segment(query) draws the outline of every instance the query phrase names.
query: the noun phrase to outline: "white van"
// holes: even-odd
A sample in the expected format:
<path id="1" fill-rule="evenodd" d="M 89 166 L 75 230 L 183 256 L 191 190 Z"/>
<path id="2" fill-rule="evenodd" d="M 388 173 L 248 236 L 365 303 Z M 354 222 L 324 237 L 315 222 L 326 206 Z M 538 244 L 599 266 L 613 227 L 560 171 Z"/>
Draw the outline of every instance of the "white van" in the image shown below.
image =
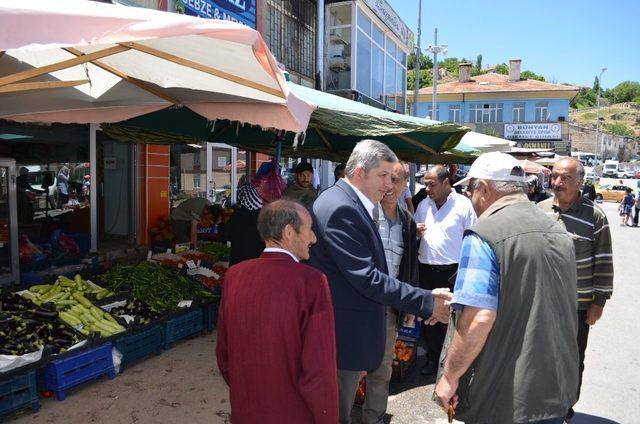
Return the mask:
<path id="1" fill-rule="evenodd" d="M 619 161 L 615 160 L 606 160 L 604 163 L 603 172 L 603 176 L 606 177 L 611 177 L 616 178 L 618 177 L 619 165 Z"/>

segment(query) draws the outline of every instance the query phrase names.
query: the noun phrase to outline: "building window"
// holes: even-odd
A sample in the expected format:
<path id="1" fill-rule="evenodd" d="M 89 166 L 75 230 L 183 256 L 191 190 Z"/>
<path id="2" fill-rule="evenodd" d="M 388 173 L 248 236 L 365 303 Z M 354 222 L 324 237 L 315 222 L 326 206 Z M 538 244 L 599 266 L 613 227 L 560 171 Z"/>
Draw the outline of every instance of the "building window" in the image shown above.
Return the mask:
<path id="1" fill-rule="evenodd" d="M 406 55 L 402 50 L 390 37 L 386 37 L 383 30 L 359 7 L 357 12 L 356 80 L 356 89 L 362 93 L 385 105 L 389 108 L 404 113 L 405 107 L 406 65 Z"/>
<path id="2" fill-rule="evenodd" d="M 545 122 L 549 120 L 548 103 L 549 102 L 538 102 L 537 104 L 536 102 L 535 117 L 535 121 L 538 122 Z"/>
<path id="3" fill-rule="evenodd" d="M 315 44 L 317 20 L 315 2 L 308 0 L 267 0 L 266 23 L 266 29 L 265 37 L 269 48 L 276 58 L 280 62 L 289 70 L 309 78 L 313 78 L 315 73 Z"/>
<path id="4" fill-rule="evenodd" d="M 512 122 L 524 122 L 525 120 L 525 103 L 515 103 L 513 106 L 513 113 Z"/>
<path id="5" fill-rule="evenodd" d="M 470 108 L 470 122 L 477 123 L 495 123 L 503 121 L 503 103 L 488 103 L 486 104 L 472 104 Z"/>
<path id="6" fill-rule="evenodd" d="M 461 122 L 461 107 L 458 105 L 453 105 L 449 106 L 449 116 L 448 120 L 451 122 Z"/>
<path id="7" fill-rule="evenodd" d="M 198 172 L 197 174 L 193 174 L 193 188 L 197 190 L 201 189 L 200 188 L 200 175 Z"/>
<path id="8" fill-rule="evenodd" d="M 433 115 L 433 111 L 432 104 L 429 104 L 427 108 L 427 117 L 428 117 L 432 120 L 439 120 L 440 110 L 440 105 L 436 105 L 436 109 L 435 116 Z"/>
<path id="9" fill-rule="evenodd" d="M 350 4 L 344 5 L 329 5 L 329 12 L 328 42 L 327 57 L 326 87 L 329 90 L 351 89 L 352 48 L 352 37 L 351 16 L 352 8 Z"/>

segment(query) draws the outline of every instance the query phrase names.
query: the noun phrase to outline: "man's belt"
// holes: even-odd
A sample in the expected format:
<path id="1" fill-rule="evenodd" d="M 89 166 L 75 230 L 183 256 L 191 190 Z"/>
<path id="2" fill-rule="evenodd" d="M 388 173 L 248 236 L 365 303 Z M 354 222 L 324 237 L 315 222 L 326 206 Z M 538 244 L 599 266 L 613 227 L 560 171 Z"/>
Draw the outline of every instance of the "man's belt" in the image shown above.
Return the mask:
<path id="1" fill-rule="evenodd" d="M 440 272 L 449 271 L 453 271 L 457 270 L 458 266 L 457 262 L 452 264 L 440 265 L 422 264 L 420 265 L 431 271 L 436 271 Z"/>

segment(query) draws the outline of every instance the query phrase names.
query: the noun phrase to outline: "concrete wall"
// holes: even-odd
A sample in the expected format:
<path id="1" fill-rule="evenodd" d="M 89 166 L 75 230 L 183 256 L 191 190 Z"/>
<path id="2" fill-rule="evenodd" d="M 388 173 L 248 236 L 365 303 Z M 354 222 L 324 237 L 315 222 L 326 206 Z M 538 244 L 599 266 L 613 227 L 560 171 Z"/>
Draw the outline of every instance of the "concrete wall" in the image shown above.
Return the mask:
<path id="1" fill-rule="evenodd" d="M 598 156 L 606 159 L 615 158 L 621 161 L 627 161 L 640 152 L 640 143 L 636 140 L 626 137 L 618 136 L 606 133 L 600 132 L 598 137 L 599 141 Z M 595 146 L 595 129 L 581 126 L 574 124 L 569 124 L 569 137 L 573 151 L 594 152 Z"/>

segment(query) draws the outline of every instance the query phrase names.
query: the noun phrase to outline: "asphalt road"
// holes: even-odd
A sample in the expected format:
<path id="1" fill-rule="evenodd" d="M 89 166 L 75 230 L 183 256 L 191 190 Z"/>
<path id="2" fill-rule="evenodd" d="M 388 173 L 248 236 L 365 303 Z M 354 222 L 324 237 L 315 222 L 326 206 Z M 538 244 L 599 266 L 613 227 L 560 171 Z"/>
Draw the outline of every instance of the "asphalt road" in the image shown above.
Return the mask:
<path id="1" fill-rule="evenodd" d="M 636 267 L 640 258 L 640 228 L 621 227 L 616 203 L 604 202 L 601 206 L 608 216 L 613 240 L 615 282 L 613 298 L 608 302 L 602 318 L 591 330 L 587 351 L 582 396 L 575 409 L 576 414 L 571 424 L 640 424 L 640 326 L 635 318 L 636 303 L 640 301 L 640 279 Z M 389 400 L 387 423 L 396 424 L 432 423 L 443 424 L 447 422 L 445 415 L 430 399 L 434 386 L 433 378 L 427 379 L 415 372 L 404 384 L 392 384 L 392 395 Z"/>

